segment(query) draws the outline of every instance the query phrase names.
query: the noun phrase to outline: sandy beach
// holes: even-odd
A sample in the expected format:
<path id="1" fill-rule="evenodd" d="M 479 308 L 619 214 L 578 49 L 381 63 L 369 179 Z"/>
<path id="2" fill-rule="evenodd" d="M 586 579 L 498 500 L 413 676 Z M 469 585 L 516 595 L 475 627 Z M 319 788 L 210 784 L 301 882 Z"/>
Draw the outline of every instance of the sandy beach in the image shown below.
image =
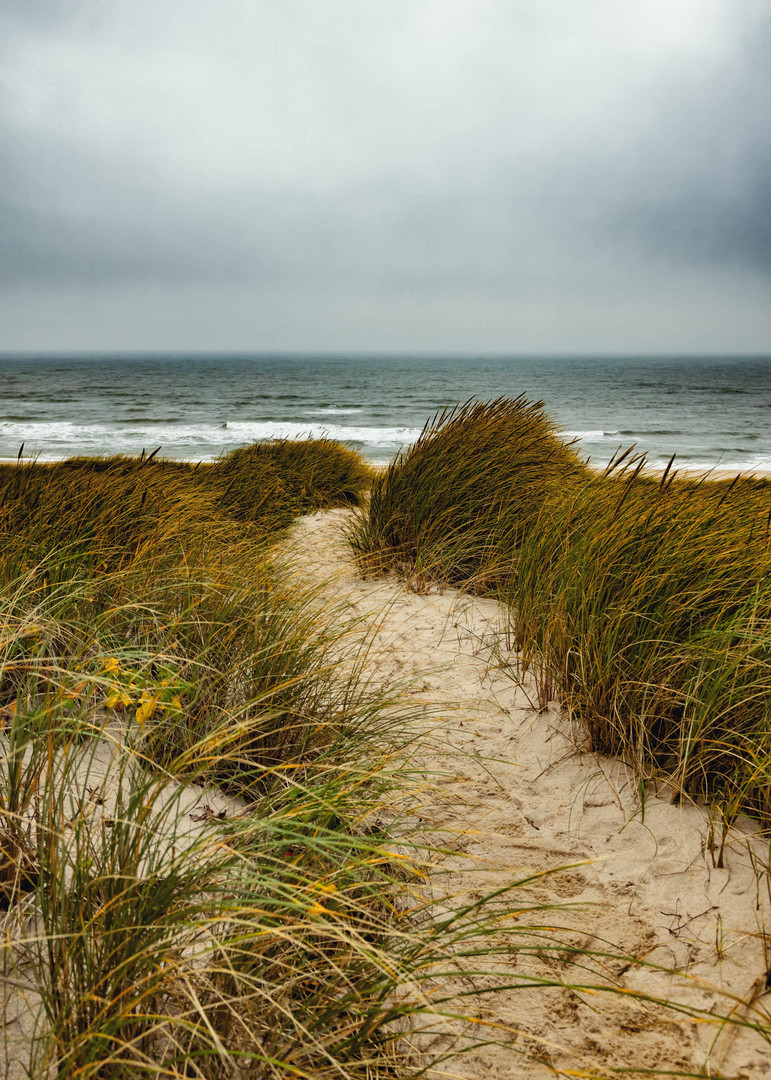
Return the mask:
<path id="1" fill-rule="evenodd" d="M 435 862 L 430 888 L 437 894 L 472 900 L 529 875 L 540 875 L 516 896 L 556 905 L 549 921 L 567 941 L 628 956 L 626 964 L 612 957 L 590 961 L 592 980 L 700 1011 L 701 1020 L 638 998 L 560 988 L 501 990 L 463 1008 L 473 1010 L 491 1042 L 436 1069 L 431 1076 L 497 1077 L 608 1076 L 619 1070 L 651 1070 L 656 1076 L 771 1077 L 771 1048 L 754 1032 L 712 1019 L 718 1015 L 767 1016 L 768 927 L 771 922 L 767 878 L 768 847 L 746 817 L 731 831 L 720 868 L 708 810 L 694 805 L 673 805 L 669 792 L 645 790 L 621 762 L 581 751 L 581 738 L 555 703 L 540 712 L 527 679 L 518 678 L 515 655 L 508 649 L 503 612 L 493 600 L 472 598 L 450 589 L 418 595 L 393 576 L 362 582 L 342 534 L 352 512 L 334 509 L 303 518 L 294 528 L 289 552 L 302 573 L 328 578 L 327 595 L 345 603 L 375 640 L 368 657 L 371 678 L 387 683 L 407 677 L 415 681 L 413 695 L 425 708 L 425 735 L 415 746 L 409 767 L 424 777 L 421 813 L 428 838 L 441 835 L 451 852 Z M 587 979 L 586 970 L 576 973 L 568 957 L 536 955 L 511 959 L 513 979 L 530 963 L 532 973 L 568 983 Z M 425 1049 L 436 1055 L 461 1046 L 471 1027 L 447 1020 L 446 1033 Z"/>

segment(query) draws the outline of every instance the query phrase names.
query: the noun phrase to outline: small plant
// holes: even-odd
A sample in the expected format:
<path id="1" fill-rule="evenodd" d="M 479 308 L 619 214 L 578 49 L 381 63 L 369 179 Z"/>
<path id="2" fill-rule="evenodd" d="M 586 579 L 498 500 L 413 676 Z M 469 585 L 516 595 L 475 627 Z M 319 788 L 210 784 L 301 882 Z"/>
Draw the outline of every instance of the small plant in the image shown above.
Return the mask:
<path id="1" fill-rule="evenodd" d="M 116 657 L 108 657 L 101 664 L 100 674 L 107 680 L 104 708 L 119 711 L 128 710 L 132 712 L 134 720 L 141 726 L 155 715 L 162 714 L 179 717 L 183 709 L 182 697 L 189 694 L 194 689 L 192 684 L 180 678 L 178 671 L 167 663 L 154 663 L 150 671 L 128 667 Z"/>

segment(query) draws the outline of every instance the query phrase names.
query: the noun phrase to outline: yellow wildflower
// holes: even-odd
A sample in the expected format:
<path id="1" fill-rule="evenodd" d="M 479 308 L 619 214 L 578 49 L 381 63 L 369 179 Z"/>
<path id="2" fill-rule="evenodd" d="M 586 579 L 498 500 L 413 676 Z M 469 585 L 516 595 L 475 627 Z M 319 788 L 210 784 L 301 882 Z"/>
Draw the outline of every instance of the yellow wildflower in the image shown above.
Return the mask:
<path id="1" fill-rule="evenodd" d="M 336 894 L 338 891 L 336 886 L 330 882 L 316 882 L 312 887 L 313 891 L 320 892 L 328 896 Z"/>
<path id="2" fill-rule="evenodd" d="M 132 699 L 125 691 L 119 690 L 115 690 L 109 694 L 105 700 L 105 704 L 107 708 L 111 708 L 119 711 L 126 707 L 132 705 Z"/>
<path id="3" fill-rule="evenodd" d="M 156 698 L 146 691 L 144 691 L 140 700 L 140 704 L 136 711 L 135 718 L 138 724 L 143 725 L 153 714 L 155 710 L 157 702 Z"/>

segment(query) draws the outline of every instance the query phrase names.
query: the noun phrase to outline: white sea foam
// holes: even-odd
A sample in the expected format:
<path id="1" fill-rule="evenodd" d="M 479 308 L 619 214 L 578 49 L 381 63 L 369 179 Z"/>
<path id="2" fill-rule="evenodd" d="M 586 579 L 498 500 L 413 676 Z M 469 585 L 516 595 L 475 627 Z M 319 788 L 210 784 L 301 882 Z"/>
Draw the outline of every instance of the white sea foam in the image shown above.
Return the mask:
<path id="1" fill-rule="evenodd" d="M 104 452 L 119 452 L 119 447 L 125 444 L 132 444 L 145 438 L 173 442 L 194 441 L 202 438 L 207 441 L 218 441 L 217 432 L 223 430 L 209 425 L 184 426 L 150 422 L 124 427 L 118 427 L 99 423 L 93 424 L 77 424 L 68 421 L 40 422 L 0 421 L 0 438 L 31 443 L 43 446 L 53 443 L 80 445 L 97 445 L 104 448 Z"/>
<path id="2" fill-rule="evenodd" d="M 675 458 L 674 467 L 681 472 L 694 472 L 705 473 L 713 470 L 719 473 L 736 473 L 747 474 L 755 472 L 759 474 L 766 474 L 771 473 L 771 455 L 755 455 L 739 460 L 722 460 L 712 461 Z M 661 461 L 651 461 L 650 465 L 655 468 L 665 466 L 666 462 Z"/>
<path id="3" fill-rule="evenodd" d="M 30 453 L 39 450 L 45 453 L 116 453 L 137 451 L 143 447 L 161 445 L 167 450 L 179 452 L 188 448 L 208 454 L 216 454 L 228 448 L 269 439 L 323 437 L 379 449 L 393 451 L 414 441 L 422 429 L 415 427 L 377 427 L 301 421 L 240 421 L 186 425 L 148 422 L 116 427 L 102 423 L 78 424 L 68 421 L 0 421 L 0 438 L 10 454 L 23 442 Z"/>
<path id="4" fill-rule="evenodd" d="M 362 413 L 362 407 L 358 406 L 345 407 L 339 406 L 326 406 L 312 411 L 312 415 L 316 416 L 333 415 L 352 415 Z"/>
<path id="5" fill-rule="evenodd" d="M 563 431 L 559 434 L 564 438 L 595 442 L 600 441 L 607 437 L 617 437 L 619 432 L 608 432 L 598 429 L 586 430 Z"/>
<path id="6" fill-rule="evenodd" d="M 395 448 L 416 441 L 422 429 L 415 427 L 380 427 L 314 423 L 305 423 L 297 421 L 273 422 L 258 422 L 238 421 L 227 424 L 227 431 L 236 435 L 240 442 L 251 442 L 275 438 L 317 438 L 326 437 L 337 440 L 359 442 L 370 446 Z"/>

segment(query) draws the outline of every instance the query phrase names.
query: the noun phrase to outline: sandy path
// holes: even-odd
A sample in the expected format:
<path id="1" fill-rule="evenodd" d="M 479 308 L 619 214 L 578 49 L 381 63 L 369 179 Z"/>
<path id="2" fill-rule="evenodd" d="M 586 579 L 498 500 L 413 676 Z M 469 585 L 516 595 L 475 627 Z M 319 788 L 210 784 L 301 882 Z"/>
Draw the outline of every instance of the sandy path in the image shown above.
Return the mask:
<path id="1" fill-rule="evenodd" d="M 618 761 L 577 752 L 566 718 L 555 708 L 539 713 L 514 677 L 497 604 L 448 591 L 416 596 L 393 577 L 364 583 L 356 573 L 341 532 L 349 511 L 331 511 L 306 517 L 297 524 L 289 550 L 303 571 L 331 579 L 326 592 L 377 629 L 369 660 L 379 679 L 417 677 L 414 694 L 426 704 L 427 727 L 410 763 L 426 774 L 424 818 L 453 833 L 454 854 L 446 856 L 434 874 L 434 890 L 470 900 L 532 873 L 579 862 L 587 864 L 550 875 L 517 892 L 531 901 L 581 906 L 540 917 L 566 930 L 566 941 L 589 946 L 593 935 L 629 956 L 686 972 L 688 980 L 612 959 L 594 967 L 622 987 L 724 1013 L 740 1000 L 771 1008 L 771 994 L 765 997 L 768 962 L 764 924 L 771 932 L 771 910 L 763 865 L 769 848 L 749 837 L 751 822 L 732 835 L 720 870 L 710 849 L 708 816 L 695 806 L 680 807 L 647 792 L 642 810 L 638 783 Z M 432 1076 L 507 1077 L 608 1076 L 618 1069 L 660 1070 L 663 1076 L 771 1077 L 771 1048 L 752 1032 L 700 1022 L 621 996 L 596 995 L 551 988 L 503 990 L 462 1006 L 487 1024 L 490 1039 L 515 1038 L 513 1045 L 481 1047 L 438 1068 Z M 565 955 L 518 956 L 497 961 L 515 977 L 526 971 L 571 982 L 595 977 L 575 970 Z M 441 1051 L 453 1045 L 450 1029 L 432 1048 Z"/>

